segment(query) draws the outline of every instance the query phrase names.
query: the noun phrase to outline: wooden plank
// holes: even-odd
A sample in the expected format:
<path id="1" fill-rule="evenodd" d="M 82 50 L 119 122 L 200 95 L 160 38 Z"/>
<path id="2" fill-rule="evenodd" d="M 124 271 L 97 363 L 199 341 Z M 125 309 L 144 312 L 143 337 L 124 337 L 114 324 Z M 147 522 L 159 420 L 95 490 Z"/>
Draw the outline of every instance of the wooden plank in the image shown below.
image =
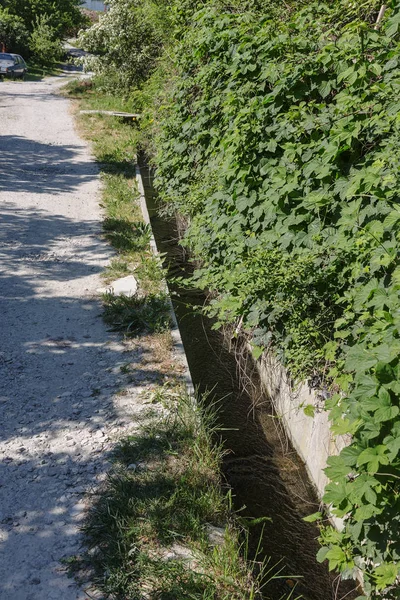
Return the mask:
<path id="1" fill-rule="evenodd" d="M 101 114 L 119 117 L 137 119 L 141 117 L 141 115 L 136 113 L 129 113 L 116 111 L 100 110 L 80 110 L 81 115 L 82 114 Z"/>

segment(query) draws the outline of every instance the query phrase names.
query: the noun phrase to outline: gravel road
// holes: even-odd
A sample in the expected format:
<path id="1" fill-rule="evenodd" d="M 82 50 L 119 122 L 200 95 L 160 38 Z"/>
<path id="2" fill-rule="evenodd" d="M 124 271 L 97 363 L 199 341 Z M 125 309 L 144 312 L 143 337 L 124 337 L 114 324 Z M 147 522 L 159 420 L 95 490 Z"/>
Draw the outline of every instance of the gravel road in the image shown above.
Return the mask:
<path id="1" fill-rule="evenodd" d="M 115 393 L 125 382 L 120 367 L 127 362 L 126 346 L 107 332 L 100 316 L 101 309 L 95 291 L 101 286 L 100 273 L 113 254 L 101 236 L 98 171 L 87 145 L 75 132 L 68 100 L 55 93 L 64 78 L 50 78 L 40 82 L 0 82 L 0 424 L 0 600 L 73 600 L 89 597 L 67 575 L 59 560 L 79 552 L 80 541 L 79 527 L 85 506 L 84 493 L 102 479 L 108 466 L 107 454 L 119 432 L 130 426 L 132 413 L 142 410 L 138 394 L 142 387 L 132 385 L 124 395 Z"/>

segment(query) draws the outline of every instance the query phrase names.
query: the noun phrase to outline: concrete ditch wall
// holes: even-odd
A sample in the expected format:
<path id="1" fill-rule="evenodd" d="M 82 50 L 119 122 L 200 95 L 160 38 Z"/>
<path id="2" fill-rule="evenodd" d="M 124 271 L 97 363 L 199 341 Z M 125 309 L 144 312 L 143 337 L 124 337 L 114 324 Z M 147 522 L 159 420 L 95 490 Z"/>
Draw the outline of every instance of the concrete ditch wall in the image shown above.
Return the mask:
<path id="1" fill-rule="evenodd" d="M 171 331 L 171 335 L 174 351 L 174 353 L 179 359 L 184 368 L 182 375 L 188 394 L 195 400 L 195 392 L 186 355 L 181 336 L 177 320 L 171 299 L 170 300 L 168 285 L 166 281 L 164 281 L 165 288 L 168 293 L 168 299 L 172 324 Z M 139 204 L 144 221 L 151 229 L 151 222 L 149 212 L 147 206 L 143 181 L 140 168 L 136 157 L 135 170 Z M 159 254 L 156 242 L 153 233 L 151 233 L 150 242 L 150 246 L 153 254 L 157 256 Z"/>
<path id="2" fill-rule="evenodd" d="M 292 444 L 305 464 L 311 481 L 315 487 L 319 498 L 322 498 L 328 479 L 323 471 L 325 467 L 328 456 L 339 453 L 341 449 L 351 441 L 344 436 L 333 436 L 330 431 L 328 413 L 323 410 L 323 403 L 318 397 L 315 391 L 303 384 L 294 390 L 286 371 L 275 357 L 270 353 L 264 353 L 260 360 L 256 362 L 263 390 L 273 403 L 277 416 L 281 418 L 286 433 Z M 175 348 L 185 365 L 185 378 L 189 392 L 193 394 L 193 385 L 175 314 L 171 302 L 171 314 L 174 325 L 172 333 Z M 143 182 L 139 166 L 136 163 L 136 177 L 138 188 L 140 205 L 144 221 L 151 226 L 150 218 L 147 207 Z M 304 412 L 304 407 L 310 404 L 315 407 L 314 417 L 307 416 Z M 154 254 L 159 253 L 153 234 L 150 242 Z M 332 519 L 340 529 L 341 519 Z"/>
<path id="3" fill-rule="evenodd" d="M 319 497 L 321 498 L 328 480 L 323 471 L 325 467 L 328 456 L 339 453 L 350 441 L 350 436 L 333 436 L 330 430 L 330 425 L 327 412 L 323 410 L 323 401 L 319 399 L 315 391 L 303 384 L 294 390 L 286 371 L 273 355 L 265 353 L 257 363 L 258 370 L 265 393 L 271 398 L 277 414 L 282 420 L 288 436 L 299 455 L 305 463 L 310 477 L 316 488 Z M 310 404 L 315 407 L 314 417 L 306 416 L 304 412 L 304 407 Z"/>

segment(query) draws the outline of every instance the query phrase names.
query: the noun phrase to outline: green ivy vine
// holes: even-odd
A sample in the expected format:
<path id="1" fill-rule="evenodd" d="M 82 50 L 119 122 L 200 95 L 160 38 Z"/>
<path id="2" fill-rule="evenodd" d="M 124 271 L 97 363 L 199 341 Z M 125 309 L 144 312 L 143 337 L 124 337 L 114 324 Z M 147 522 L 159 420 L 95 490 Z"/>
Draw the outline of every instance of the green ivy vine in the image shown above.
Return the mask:
<path id="1" fill-rule="evenodd" d="M 330 479 L 323 499 L 331 513 L 344 520 L 340 531 L 327 524 L 320 512 L 310 518 L 321 521 L 321 549 L 318 556 L 346 578 L 363 575 L 365 598 L 399 598 L 400 554 L 400 257 L 400 2 L 392 1 L 379 28 L 373 27 L 381 4 L 369 1 L 358 4 L 337 0 L 331 3 L 269 4 L 255 10 L 206 5 L 187 20 L 177 36 L 176 81 L 170 103 L 160 109 L 157 165 L 159 191 L 170 209 L 187 216 L 189 225 L 184 242 L 201 262 L 193 277 L 193 284 L 215 292 L 207 310 L 220 325 L 239 322 L 252 337 L 256 355 L 271 345 L 294 376 L 303 379 L 317 376 L 332 391 L 325 407 L 330 411 L 333 434 L 350 434 L 352 442 L 337 456 L 330 456 L 326 472 Z"/>

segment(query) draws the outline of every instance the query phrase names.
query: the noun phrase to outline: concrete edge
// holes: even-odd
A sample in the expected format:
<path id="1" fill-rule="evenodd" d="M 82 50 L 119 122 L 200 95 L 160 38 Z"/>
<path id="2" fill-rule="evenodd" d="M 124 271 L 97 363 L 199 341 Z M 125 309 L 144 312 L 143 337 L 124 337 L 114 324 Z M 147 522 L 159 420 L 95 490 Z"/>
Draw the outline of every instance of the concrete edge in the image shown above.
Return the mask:
<path id="1" fill-rule="evenodd" d="M 173 344 L 174 352 L 178 359 L 184 367 L 184 372 L 182 375 L 187 391 L 190 396 L 195 396 L 195 390 L 192 379 L 177 320 L 176 316 L 170 296 L 168 284 L 164 279 L 165 286 L 168 292 L 168 299 L 172 323 L 171 334 Z M 135 175 L 138 188 L 139 198 L 139 203 L 144 221 L 151 227 L 151 223 L 145 196 L 143 182 L 139 165 L 136 162 L 135 167 Z M 155 256 L 159 256 L 159 252 L 157 246 L 152 229 L 151 230 L 150 247 Z"/>

